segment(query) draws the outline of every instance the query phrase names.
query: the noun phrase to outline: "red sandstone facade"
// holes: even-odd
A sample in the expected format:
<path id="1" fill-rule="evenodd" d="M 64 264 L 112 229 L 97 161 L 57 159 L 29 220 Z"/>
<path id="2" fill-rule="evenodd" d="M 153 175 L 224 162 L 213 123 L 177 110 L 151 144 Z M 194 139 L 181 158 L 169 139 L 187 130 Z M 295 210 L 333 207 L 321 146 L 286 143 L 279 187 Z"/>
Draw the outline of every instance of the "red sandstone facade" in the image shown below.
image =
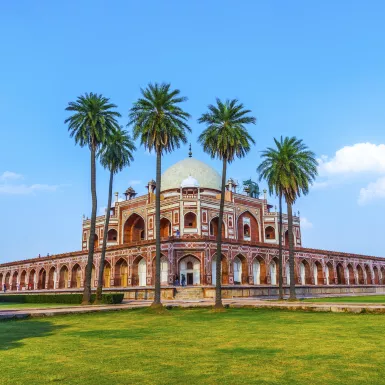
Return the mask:
<path id="1" fill-rule="evenodd" d="M 172 286 L 176 278 L 180 279 L 183 273 L 189 286 L 209 286 L 215 283 L 215 256 L 220 194 L 217 182 L 219 175 L 208 166 L 191 159 L 180 162 L 179 172 L 185 169 L 190 175 L 176 184 L 168 179 L 179 171 L 171 168 L 164 175 L 166 189 L 161 192 L 161 238 L 162 243 L 161 278 L 162 286 Z M 278 214 L 267 202 L 266 197 L 259 199 L 236 193 L 234 180 L 229 179 L 225 199 L 223 235 L 222 278 L 223 285 L 274 286 L 278 281 Z M 103 286 L 116 289 L 152 286 L 154 282 L 155 234 L 155 181 L 149 181 L 147 194 L 136 198 L 133 189 L 127 189 L 126 200 L 115 203 L 111 211 Z M 300 217 L 294 216 L 295 276 L 297 285 L 382 285 L 385 281 L 385 259 L 374 257 L 303 248 L 301 240 Z M 9 291 L 74 289 L 83 287 L 87 257 L 90 220 L 83 221 L 82 251 L 8 263 L 0 265 L 0 281 Z M 100 256 L 100 249 L 104 228 L 104 215 L 97 218 L 92 285 L 96 287 Z M 287 218 L 284 214 L 284 265 L 283 269 L 284 283 L 288 285 L 288 251 Z M 201 184 L 191 176 L 190 170 L 203 175 Z"/>

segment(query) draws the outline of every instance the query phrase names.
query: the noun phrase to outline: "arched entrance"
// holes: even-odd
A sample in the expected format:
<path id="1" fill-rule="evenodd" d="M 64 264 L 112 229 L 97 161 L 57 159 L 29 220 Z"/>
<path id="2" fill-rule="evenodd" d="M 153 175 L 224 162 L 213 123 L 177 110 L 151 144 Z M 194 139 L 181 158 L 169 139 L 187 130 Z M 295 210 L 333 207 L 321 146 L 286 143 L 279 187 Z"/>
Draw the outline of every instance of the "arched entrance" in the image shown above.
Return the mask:
<path id="1" fill-rule="evenodd" d="M 220 218 L 216 217 L 212 219 L 210 223 L 210 236 L 215 236 L 215 238 L 218 234 L 218 229 L 219 219 Z M 225 238 L 225 225 L 223 221 L 222 222 L 222 227 L 221 229 L 222 239 Z"/>
<path id="2" fill-rule="evenodd" d="M 362 269 L 361 265 L 357 265 L 358 284 L 363 285 L 365 284 L 363 269 Z"/>
<path id="3" fill-rule="evenodd" d="M 247 210 L 238 217 L 237 226 L 238 239 L 248 241 L 259 242 L 259 228 L 258 223 L 254 216 Z"/>
<path id="4" fill-rule="evenodd" d="M 350 285 L 354 285 L 355 283 L 355 278 L 353 266 L 350 264 L 348 264 L 347 267 L 347 274 L 348 280 L 347 284 Z"/>
<path id="5" fill-rule="evenodd" d="M 322 266 L 320 262 L 316 260 L 313 266 L 314 282 L 315 285 L 322 285 L 324 284 L 323 277 Z"/>
<path id="6" fill-rule="evenodd" d="M 26 277 L 27 273 L 26 270 L 23 270 L 20 276 L 20 290 L 21 290 L 26 287 Z"/>
<path id="7" fill-rule="evenodd" d="M 374 265 L 373 270 L 374 278 L 374 282 L 372 282 L 376 285 L 379 285 L 380 283 L 379 271 L 376 265 L 375 267 Z"/>
<path id="8" fill-rule="evenodd" d="M 12 290 L 17 290 L 17 283 L 18 277 L 18 273 L 19 272 L 15 271 L 12 276 Z"/>
<path id="9" fill-rule="evenodd" d="M 166 238 L 171 236 L 172 234 L 171 222 L 166 218 L 162 218 L 160 221 L 160 237 L 162 238 Z"/>
<path id="10" fill-rule="evenodd" d="M 140 216 L 138 214 L 134 213 L 127 219 L 124 225 L 123 232 L 124 233 L 123 238 L 123 243 L 128 244 L 134 242 L 140 241 L 145 239 L 145 226 L 144 219 Z"/>
<path id="11" fill-rule="evenodd" d="M 385 267 L 381 267 L 380 272 L 381 274 L 380 281 L 383 286 L 385 283 Z"/>
<path id="12" fill-rule="evenodd" d="M 253 261 L 253 281 L 255 285 L 264 284 L 266 284 L 266 267 L 264 259 L 260 256 L 256 256 Z"/>
<path id="13" fill-rule="evenodd" d="M 38 280 L 38 284 L 37 286 L 38 290 L 42 290 L 45 289 L 46 283 L 46 270 L 43 268 L 42 268 L 39 273 Z"/>
<path id="14" fill-rule="evenodd" d="M 234 281 L 235 284 L 247 284 L 248 272 L 247 260 L 243 255 L 239 254 L 234 259 L 233 263 Z"/>
<path id="15" fill-rule="evenodd" d="M 182 281 L 183 274 L 185 278 L 186 285 L 200 285 L 201 282 L 200 277 L 200 261 L 195 256 L 189 255 L 182 258 L 179 262 L 179 282 L 183 282 Z"/>
<path id="16" fill-rule="evenodd" d="M 128 283 L 128 266 L 126 261 L 124 258 L 120 258 L 117 262 L 115 266 L 115 271 L 114 286 L 127 287 Z"/>
<path id="17" fill-rule="evenodd" d="M 134 286 L 146 286 L 147 269 L 146 264 L 146 260 L 141 256 L 139 256 L 134 260 L 133 265 L 133 269 L 132 273 L 133 283 Z"/>
<path id="18" fill-rule="evenodd" d="M 36 271 L 33 269 L 32 269 L 29 274 L 28 287 L 29 290 L 33 290 L 35 288 L 36 276 Z"/>
<path id="19" fill-rule="evenodd" d="M 337 284 L 341 285 L 345 285 L 346 283 L 344 271 L 343 267 L 341 263 L 338 263 L 336 267 L 337 275 Z"/>
<path id="20" fill-rule="evenodd" d="M 188 212 L 184 217 L 184 227 L 188 229 L 193 229 L 197 228 L 197 221 L 196 214 L 192 212 Z"/>
<path id="21" fill-rule="evenodd" d="M 111 264 L 107 261 L 105 259 L 104 263 L 103 280 L 103 287 L 106 288 L 110 288 L 111 282 Z"/>
<path id="22" fill-rule="evenodd" d="M 278 283 L 279 278 L 278 269 L 278 261 L 275 257 L 270 263 L 270 264 L 269 268 L 270 272 L 271 285 L 277 285 Z"/>
<path id="23" fill-rule="evenodd" d="M 300 264 L 300 279 L 301 285 L 306 285 L 311 284 L 311 280 L 310 267 L 309 263 L 305 260 L 302 260 Z"/>
<path id="24" fill-rule="evenodd" d="M 68 279 L 69 273 L 68 269 L 66 265 L 63 265 L 60 270 L 59 275 L 59 289 L 62 289 L 67 288 L 68 283 Z"/>
<path id="25" fill-rule="evenodd" d="M 5 277 L 5 281 L 6 289 L 8 290 L 12 290 L 11 285 L 11 273 L 9 272 L 7 273 L 6 273 Z"/>
<path id="26" fill-rule="evenodd" d="M 117 238 L 118 234 L 116 229 L 112 229 L 108 230 L 107 238 L 108 242 L 117 242 Z"/>
<path id="27" fill-rule="evenodd" d="M 221 266 L 222 284 L 228 284 L 228 263 L 227 259 L 223 254 L 221 257 Z M 216 257 L 215 255 L 212 259 L 212 284 L 215 285 L 216 285 Z"/>
<path id="28" fill-rule="evenodd" d="M 166 285 L 168 284 L 168 261 L 167 257 L 162 255 L 161 257 L 160 264 L 161 270 L 160 274 L 161 284 Z M 154 270 L 155 272 L 155 269 Z"/>
<path id="29" fill-rule="evenodd" d="M 99 247 L 99 239 L 97 235 L 95 233 L 94 240 L 94 249 L 98 249 Z"/>
<path id="30" fill-rule="evenodd" d="M 57 280 L 57 275 L 56 268 L 53 266 L 52 266 L 49 271 L 48 278 L 48 289 L 55 289 L 55 284 Z"/>
<path id="31" fill-rule="evenodd" d="M 329 285 L 333 285 L 335 284 L 335 280 L 333 264 L 330 262 L 328 262 L 325 266 L 325 272 L 326 284 Z"/>
<path id="32" fill-rule="evenodd" d="M 80 288 L 81 286 L 81 280 L 82 272 L 81 268 L 79 264 L 75 264 L 72 269 L 71 276 L 71 288 Z"/>
<path id="33" fill-rule="evenodd" d="M 370 268 L 368 265 L 365 265 L 366 280 L 366 284 L 372 284 L 372 280 Z"/>

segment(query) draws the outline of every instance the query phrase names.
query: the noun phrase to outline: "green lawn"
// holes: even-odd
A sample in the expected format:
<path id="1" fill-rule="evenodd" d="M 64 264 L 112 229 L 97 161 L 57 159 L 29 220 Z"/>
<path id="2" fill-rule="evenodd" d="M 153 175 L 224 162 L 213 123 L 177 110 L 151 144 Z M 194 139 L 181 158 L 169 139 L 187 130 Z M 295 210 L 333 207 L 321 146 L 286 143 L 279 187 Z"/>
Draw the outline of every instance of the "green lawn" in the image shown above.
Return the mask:
<path id="1" fill-rule="evenodd" d="M 374 303 L 385 304 L 385 295 L 372 295 L 368 296 L 355 296 L 337 297 L 333 297 L 327 298 L 325 297 L 321 298 L 317 298 L 305 299 L 302 301 L 311 302 L 321 302 L 344 303 Z"/>
<path id="2" fill-rule="evenodd" d="M 49 303 L 45 304 L 39 303 L 36 304 L 32 303 L 16 303 L 4 302 L 0 302 L 0 311 L 3 310 L 14 309 L 18 309 L 18 310 L 35 308 L 39 309 L 44 308 L 55 308 L 73 306 L 78 306 L 80 305 L 72 304 L 59 304 Z"/>
<path id="3" fill-rule="evenodd" d="M 208 309 L 173 309 L 166 315 L 156 315 L 142 309 L 126 311 L 0 322 L 0 384 L 43 384 L 55 382 L 65 384 L 162 384 L 166 385 L 195 384 L 281 384 L 385 384 L 385 336 L 384 332 L 385 317 L 381 315 L 323 313 L 252 309 L 231 309 L 223 313 L 214 313 Z"/>

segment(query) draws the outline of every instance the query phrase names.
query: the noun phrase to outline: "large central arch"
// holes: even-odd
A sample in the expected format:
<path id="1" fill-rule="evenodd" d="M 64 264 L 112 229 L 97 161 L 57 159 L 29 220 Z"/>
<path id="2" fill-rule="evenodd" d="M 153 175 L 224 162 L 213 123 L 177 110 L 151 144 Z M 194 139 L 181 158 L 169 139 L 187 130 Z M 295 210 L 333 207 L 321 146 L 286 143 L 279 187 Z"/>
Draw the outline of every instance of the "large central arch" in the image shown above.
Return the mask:
<path id="1" fill-rule="evenodd" d="M 201 285 L 201 276 L 200 271 L 201 265 L 199 259 L 192 255 L 187 255 L 182 258 L 179 262 L 179 281 L 182 282 L 183 275 L 185 279 L 186 285 Z"/>
<path id="2" fill-rule="evenodd" d="M 143 240 L 145 239 L 145 224 L 144 219 L 140 216 L 138 214 L 134 213 L 127 219 L 124 225 L 123 232 L 123 243 L 126 244 Z"/>

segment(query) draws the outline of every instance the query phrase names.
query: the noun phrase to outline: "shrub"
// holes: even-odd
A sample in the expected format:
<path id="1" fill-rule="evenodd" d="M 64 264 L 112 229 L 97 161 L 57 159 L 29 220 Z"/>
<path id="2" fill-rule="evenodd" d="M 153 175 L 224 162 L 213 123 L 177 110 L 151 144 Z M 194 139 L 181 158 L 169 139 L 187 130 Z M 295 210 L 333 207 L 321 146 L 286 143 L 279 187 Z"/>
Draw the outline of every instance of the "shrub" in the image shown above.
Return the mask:
<path id="1" fill-rule="evenodd" d="M 7 295 L 2 294 L 0 297 L 0 302 L 30 303 L 44 303 L 67 304 L 81 304 L 82 300 L 82 294 L 21 294 Z M 124 294 L 120 293 L 109 293 L 102 295 L 102 303 L 109 304 L 120 304 L 123 300 Z M 94 303 L 95 297 L 94 293 L 91 297 L 91 301 Z"/>

